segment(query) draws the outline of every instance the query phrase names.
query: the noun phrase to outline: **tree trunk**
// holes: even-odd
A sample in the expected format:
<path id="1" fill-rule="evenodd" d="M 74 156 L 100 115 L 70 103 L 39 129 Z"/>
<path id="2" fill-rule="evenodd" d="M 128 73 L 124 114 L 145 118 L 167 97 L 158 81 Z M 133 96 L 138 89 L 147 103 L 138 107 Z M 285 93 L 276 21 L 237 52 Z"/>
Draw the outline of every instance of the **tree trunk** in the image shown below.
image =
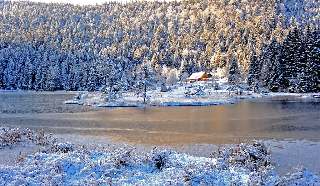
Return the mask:
<path id="1" fill-rule="evenodd" d="M 144 86 L 144 97 L 143 95 L 144 99 L 144 103 L 146 103 L 146 83 Z"/>

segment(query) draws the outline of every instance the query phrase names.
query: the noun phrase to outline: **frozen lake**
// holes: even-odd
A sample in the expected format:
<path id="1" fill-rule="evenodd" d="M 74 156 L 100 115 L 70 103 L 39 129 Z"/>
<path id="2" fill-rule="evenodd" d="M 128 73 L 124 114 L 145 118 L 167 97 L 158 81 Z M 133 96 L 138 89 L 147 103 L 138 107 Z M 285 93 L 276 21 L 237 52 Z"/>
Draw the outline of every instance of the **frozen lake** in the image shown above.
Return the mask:
<path id="1" fill-rule="evenodd" d="M 27 127 L 37 131 L 43 129 L 46 133 L 83 135 L 107 137 L 119 141 L 138 143 L 148 145 L 177 145 L 199 143 L 219 144 L 245 142 L 253 139 L 262 140 L 275 139 L 279 140 L 288 139 L 299 140 L 320 141 L 320 99 L 309 99 L 291 96 L 248 99 L 244 100 L 239 100 L 233 105 L 206 106 L 200 107 L 171 107 L 109 108 L 96 108 L 87 106 L 69 105 L 62 103 L 66 100 L 71 100 L 76 93 L 55 92 L 57 93 L 45 92 L 36 93 L 34 92 L 0 92 L 0 125 L 4 125 L 10 127 Z"/>

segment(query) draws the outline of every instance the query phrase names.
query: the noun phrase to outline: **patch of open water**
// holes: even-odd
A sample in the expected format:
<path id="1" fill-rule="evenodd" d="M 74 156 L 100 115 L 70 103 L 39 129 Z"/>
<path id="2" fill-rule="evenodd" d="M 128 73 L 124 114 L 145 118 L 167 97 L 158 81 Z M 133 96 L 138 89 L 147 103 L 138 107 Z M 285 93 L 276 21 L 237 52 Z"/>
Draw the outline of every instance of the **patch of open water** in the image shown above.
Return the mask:
<path id="1" fill-rule="evenodd" d="M 175 145 L 201 143 L 218 144 L 243 142 L 254 139 L 260 140 L 269 139 L 286 139 L 320 141 L 320 104 L 319 99 L 310 99 L 292 96 L 280 97 L 273 97 L 239 100 L 233 105 L 204 106 L 200 107 L 150 107 L 128 108 L 99 108 L 87 106 L 73 105 L 69 105 L 62 103 L 66 100 L 70 100 L 77 93 L 61 92 L 0 92 L 0 125 L 12 127 L 26 127 L 36 130 L 44 130 L 56 134 L 69 134 L 95 136 L 108 137 L 119 141 L 139 143 L 149 145 Z"/>

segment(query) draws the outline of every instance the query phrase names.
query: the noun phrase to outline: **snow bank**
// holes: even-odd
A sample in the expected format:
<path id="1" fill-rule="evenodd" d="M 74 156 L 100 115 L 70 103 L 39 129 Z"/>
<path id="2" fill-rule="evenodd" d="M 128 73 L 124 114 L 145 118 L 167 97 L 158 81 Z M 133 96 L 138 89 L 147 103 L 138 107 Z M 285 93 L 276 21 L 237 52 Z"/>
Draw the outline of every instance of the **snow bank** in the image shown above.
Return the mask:
<path id="1" fill-rule="evenodd" d="M 18 167 L 7 167 L 1 168 L 0 177 L 0 185 L 32 184 L 57 185 L 124 185 L 148 185 L 185 184 L 189 183 L 193 185 L 204 184 L 204 185 L 223 184 L 229 184 L 231 183 L 246 184 L 249 178 L 247 169 L 240 168 L 229 170 L 221 168 L 225 162 L 216 160 L 211 158 L 199 158 L 173 152 L 153 152 L 144 156 L 136 156 L 133 152 L 120 150 L 115 152 L 105 152 L 101 151 L 89 152 L 84 150 L 80 150 L 72 153 L 46 154 L 39 154 L 29 158 Z"/>
<path id="2" fill-rule="evenodd" d="M 134 148 L 128 149 L 119 149 L 111 152 L 102 150 L 90 151 L 83 149 L 64 151 L 59 151 L 48 153 L 41 153 L 28 157 L 17 166 L 12 166 L 0 167 L 0 185 L 111 185 L 185 185 L 189 184 L 194 185 L 230 185 L 234 184 L 241 185 L 264 184 L 272 185 L 279 184 L 318 184 L 320 179 L 305 169 L 298 170 L 297 172 L 286 177 L 280 177 L 272 172 L 272 167 L 268 161 L 269 157 L 266 149 L 263 144 L 257 143 L 250 145 L 240 145 L 236 148 L 214 152 L 209 158 L 192 156 L 171 151 L 159 151 L 155 148 L 151 153 L 147 153 L 143 155 L 138 155 L 134 152 Z M 65 147 L 65 145 L 58 145 Z"/>
<path id="3" fill-rule="evenodd" d="M 88 150 L 83 147 L 75 148 L 71 143 L 58 143 L 57 142 L 43 139 L 49 139 L 43 134 L 35 134 L 32 130 L 14 129 L 2 128 L 0 135 L 2 140 L 6 136 L 16 136 L 17 133 L 23 136 L 22 139 L 30 134 L 32 140 L 39 145 L 45 145 L 46 148 L 39 153 L 22 158 L 16 166 L 0 166 L 0 185 L 235 185 L 278 185 L 319 185 L 319 178 L 304 168 L 299 169 L 295 172 L 283 177 L 279 176 L 273 172 L 273 167 L 270 162 L 271 155 L 266 147 L 263 143 L 257 142 L 249 144 L 241 144 L 237 146 L 212 152 L 209 157 L 198 157 L 172 151 L 154 149 L 149 153 L 139 154 L 134 147 L 125 147 L 113 150 Z M 15 141 L 16 138 L 11 138 L 5 142 L 10 144 L 11 140 Z M 43 141 L 47 143 L 38 143 Z"/>

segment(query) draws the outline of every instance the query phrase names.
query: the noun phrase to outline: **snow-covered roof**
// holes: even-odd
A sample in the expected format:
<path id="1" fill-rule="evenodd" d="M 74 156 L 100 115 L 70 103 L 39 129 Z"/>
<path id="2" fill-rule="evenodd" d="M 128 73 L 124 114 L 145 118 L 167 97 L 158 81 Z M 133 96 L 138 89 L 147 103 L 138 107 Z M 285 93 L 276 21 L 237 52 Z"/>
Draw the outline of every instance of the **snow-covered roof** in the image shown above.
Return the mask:
<path id="1" fill-rule="evenodd" d="M 202 76 L 207 72 L 205 72 L 201 71 L 203 72 L 198 72 L 194 73 L 188 78 L 186 79 L 197 79 L 202 78 Z"/>

